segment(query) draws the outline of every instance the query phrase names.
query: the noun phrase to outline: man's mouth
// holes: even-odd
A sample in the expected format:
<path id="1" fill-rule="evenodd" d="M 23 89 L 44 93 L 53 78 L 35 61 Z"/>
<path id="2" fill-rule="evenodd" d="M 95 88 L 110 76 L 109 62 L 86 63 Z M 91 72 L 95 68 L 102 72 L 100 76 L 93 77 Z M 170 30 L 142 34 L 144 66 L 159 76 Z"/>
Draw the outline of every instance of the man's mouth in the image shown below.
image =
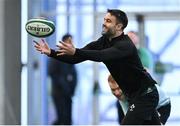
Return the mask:
<path id="1" fill-rule="evenodd" d="M 107 28 L 103 26 L 102 29 L 104 31 L 108 30 L 107 29 Z"/>

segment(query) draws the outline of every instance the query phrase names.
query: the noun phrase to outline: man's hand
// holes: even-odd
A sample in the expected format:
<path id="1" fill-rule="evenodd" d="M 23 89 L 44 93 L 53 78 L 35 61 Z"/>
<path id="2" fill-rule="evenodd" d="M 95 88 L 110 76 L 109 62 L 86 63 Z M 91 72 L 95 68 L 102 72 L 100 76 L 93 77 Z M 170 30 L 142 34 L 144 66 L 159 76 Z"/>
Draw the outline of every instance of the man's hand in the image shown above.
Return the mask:
<path id="1" fill-rule="evenodd" d="M 73 42 L 64 42 L 60 41 L 58 45 L 56 46 L 60 49 L 56 51 L 58 52 L 57 55 L 74 55 L 76 50 L 73 44 L 71 43 Z"/>
<path id="2" fill-rule="evenodd" d="M 122 101 L 125 100 L 125 96 L 122 91 L 118 84 L 117 83 L 113 78 L 112 75 L 109 75 L 108 77 L 108 81 L 112 94 L 118 99 Z"/>
<path id="3" fill-rule="evenodd" d="M 46 43 L 44 39 L 40 39 L 42 40 L 40 42 L 36 42 L 34 39 L 33 42 L 35 43 L 34 47 L 35 47 L 37 51 L 41 52 L 41 54 L 43 54 L 50 55 L 51 51 L 48 44 L 47 45 L 47 41 Z"/>

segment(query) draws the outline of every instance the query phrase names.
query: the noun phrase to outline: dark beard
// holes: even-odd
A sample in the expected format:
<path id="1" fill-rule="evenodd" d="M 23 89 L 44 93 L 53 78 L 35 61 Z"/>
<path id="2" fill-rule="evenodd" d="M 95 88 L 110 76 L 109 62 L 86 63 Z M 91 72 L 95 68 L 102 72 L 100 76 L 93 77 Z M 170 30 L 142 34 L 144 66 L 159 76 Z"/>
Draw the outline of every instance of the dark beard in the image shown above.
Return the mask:
<path id="1" fill-rule="evenodd" d="M 101 35 L 109 38 L 111 38 L 113 35 L 113 31 L 109 29 L 109 30 L 106 31 L 108 32 L 105 32 L 102 30 L 101 34 L 103 34 Z M 102 25 L 102 29 L 103 27 L 107 28 L 105 25 Z"/>
<path id="2" fill-rule="evenodd" d="M 108 31 L 104 33 L 103 31 L 101 32 L 102 36 L 104 36 L 108 38 L 111 38 L 113 36 L 112 32 L 108 30 Z"/>

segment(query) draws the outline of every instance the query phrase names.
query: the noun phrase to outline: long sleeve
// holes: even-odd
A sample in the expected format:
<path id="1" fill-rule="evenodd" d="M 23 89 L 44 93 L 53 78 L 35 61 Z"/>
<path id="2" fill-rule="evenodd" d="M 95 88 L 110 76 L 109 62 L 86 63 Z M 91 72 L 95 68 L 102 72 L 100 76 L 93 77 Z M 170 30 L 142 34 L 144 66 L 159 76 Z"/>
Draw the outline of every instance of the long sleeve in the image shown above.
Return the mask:
<path id="1" fill-rule="evenodd" d="M 112 46 L 112 47 L 100 50 L 94 50 L 80 49 L 76 49 L 76 51 L 75 56 L 80 57 L 85 60 L 90 60 L 100 62 L 102 62 L 115 59 L 119 59 L 124 57 L 129 56 L 133 53 L 133 49 L 132 44 L 128 44 L 126 41 L 122 42 L 124 41 L 120 42 L 119 42 Z"/>
<path id="2" fill-rule="evenodd" d="M 84 61 L 84 59 L 79 57 L 77 57 L 73 55 L 74 56 L 68 55 L 57 56 L 57 52 L 55 50 L 51 49 L 51 53 L 49 57 L 51 57 L 63 62 L 69 63 L 70 64 L 74 64 L 79 63 L 83 61 Z"/>
<path id="3" fill-rule="evenodd" d="M 84 61 L 88 59 L 75 55 L 71 56 L 72 55 L 67 55 L 57 56 L 57 52 L 55 50 L 51 49 L 51 54 L 48 56 L 54 58 L 60 61 L 68 63 L 73 64 L 79 63 Z M 102 47 L 100 40 L 103 38 L 100 38 L 96 41 L 94 41 L 86 45 L 85 47 L 81 48 L 81 50 L 95 50 L 100 48 L 101 45 Z M 76 51 L 78 50 L 77 48 Z"/>
<path id="4" fill-rule="evenodd" d="M 133 46 L 132 42 L 125 40 L 117 40 L 115 39 L 111 41 L 108 41 L 106 38 L 102 37 L 95 41 L 90 43 L 84 47 L 80 49 L 76 48 L 75 54 L 73 56 L 65 55 L 61 56 L 57 56 L 57 52 L 56 54 L 55 50 L 51 50 L 51 54 L 50 57 L 52 57 L 56 59 L 67 63 L 71 63 L 74 64 L 79 63 L 83 61 L 88 60 L 99 62 L 102 62 L 110 60 L 119 59 L 129 56 L 133 53 Z"/>

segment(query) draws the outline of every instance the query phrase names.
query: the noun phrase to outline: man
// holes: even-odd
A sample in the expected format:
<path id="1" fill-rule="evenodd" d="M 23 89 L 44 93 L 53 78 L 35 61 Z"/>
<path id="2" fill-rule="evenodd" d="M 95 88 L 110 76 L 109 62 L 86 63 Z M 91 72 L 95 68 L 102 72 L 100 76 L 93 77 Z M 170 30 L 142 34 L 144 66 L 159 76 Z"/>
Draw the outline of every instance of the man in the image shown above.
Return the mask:
<path id="1" fill-rule="evenodd" d="M 170 115 L 171 105 L 170 98 L 166 96 L 165 92 L 156 84 L 157 90 L 158 90 L 159 98 L 158 106 L 156 107 L 158 112 L 159 112 L 160 119 L 162 124 L 163 124 L 164 126 L 167 121 Z M 111 90 L 114 96 L 118 99 L 123 111 L 124 115 L 127 113 L 128 107 L 128 102 L 126 98 L 121 89 L 115 81 L 111 75 L 109 75 L 108 78 L 108 82 Z"/>
<path id="2" fill-rule="evenodd" d="M 50 76 L 52 83 L 52 99 L 54 103 L 55 108 L 57 117 L 55 122 L 52 124 L 57 125 L 71 125 L 72 123 L 72 98 L 74 94 L 77 83 L 77 73 L 74 65 L 61 62 L 51 58 L 48 63 L 48 75 Z M 71 43 L 72 41 L 72 36 L 69 34 L 67 34 L 62 37 L 62 41 L 66 43 Z"/>
<path id="3" fill-rule="evenodd" d="M 157 90 L 155 86 L 156 81 L 154 81 L 150 75 L 143 67 L 137 52 L 136 48 L 128 36 L 124 34 L 124 28 L 126 28 L 128 21 L 126 14 L 123 11 L 114 9 L 109 9 L 104 17 L 104 21 L 102 31 L 102 36 L 96 41 L 90 43 L 83 48 L 79 49 L 74 47 L 73 44 L 61 42 L 58 44 L 59 50 L 55 51 L 55 50 L 49 48 L 48 44 L 42 39 L 41 43 L 35 42 L 35 46 L 36 50 L 42 53 L 61 61 L 74 64 L 82 62 L 86 60 L 90 60 L 98 62 L 103 62 L 106 66 L 113 77 L 129 100 L 130 105 L 132 109 L 128 109 L 127 113 L 121 124 L 125 125 L 146 124 L 152 124 L 156 125 L 160 124 L 160 119 L 159 121 L 157 110 L 156 112 L 156 107 L 158 103 L 158 94 Z"/>

